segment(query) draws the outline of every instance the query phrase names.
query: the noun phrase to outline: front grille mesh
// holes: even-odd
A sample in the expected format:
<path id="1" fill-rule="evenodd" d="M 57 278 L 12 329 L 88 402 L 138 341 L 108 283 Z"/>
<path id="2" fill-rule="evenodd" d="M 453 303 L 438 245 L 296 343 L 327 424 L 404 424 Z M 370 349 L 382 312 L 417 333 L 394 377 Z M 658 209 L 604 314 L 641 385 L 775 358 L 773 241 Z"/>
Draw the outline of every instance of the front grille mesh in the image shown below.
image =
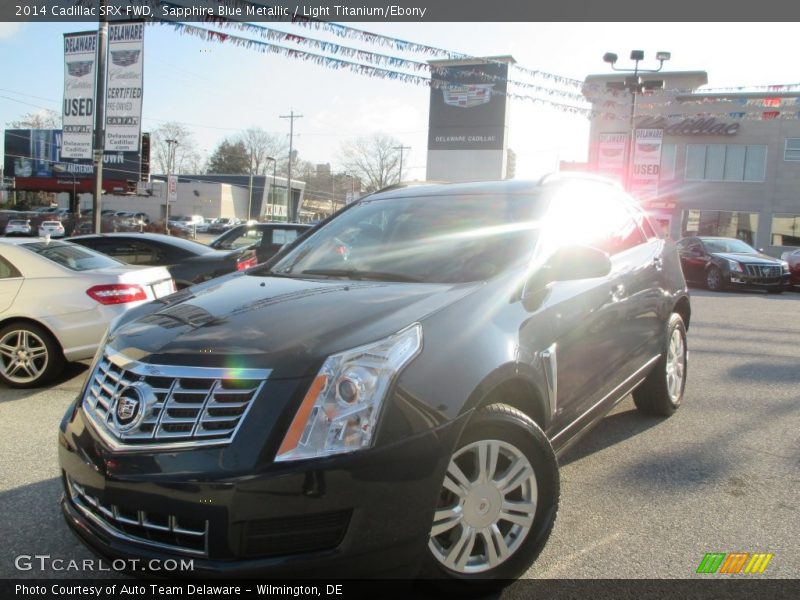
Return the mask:
<path id="1" fill-rule="evenodd" d="M 91 376 L 83 400 L 83 408 L 96 424 L 125 444 L 139 445 L 157 443 L 191 442 L 216 444 L 230 442 L 264 383 L 264 378 L 247 379 L 238 377 L 235 370 L 223 376 L 216 372 L 210 377 L 202 376 L 214 370 L 199 368 L 156 368 L 138 363 L 127 363 L 122 366 L 104 354 Z M 146 386 L 148 398 L 139 409 L 145 412 L 136 426 L 123 431 L 115 419 L 116 404 L 119 400 L 120 392 L 132 386 Z M 169 372 L 170 376 L 161 375 L 162 371 Z"/>
<path id="2" fill-rule="evenodd" d="M 782 273 L 782 267 L 777 266 L 754 264 L 746 264 L 745 267 L 748 275 L 760 278 L 771 279 L 779 279 Z"/>
<path id="3" fill-rule="evenodd" d="M 145 545 L 157 547 L 183 554 L 208 556 L 208 521 L 180 518 L 174 516 L 126 508 L 105 503 L 88 492 L 84 487 L 67 477 L 67 489 L 73 504 L 87 517 L 112 535 Z"/>

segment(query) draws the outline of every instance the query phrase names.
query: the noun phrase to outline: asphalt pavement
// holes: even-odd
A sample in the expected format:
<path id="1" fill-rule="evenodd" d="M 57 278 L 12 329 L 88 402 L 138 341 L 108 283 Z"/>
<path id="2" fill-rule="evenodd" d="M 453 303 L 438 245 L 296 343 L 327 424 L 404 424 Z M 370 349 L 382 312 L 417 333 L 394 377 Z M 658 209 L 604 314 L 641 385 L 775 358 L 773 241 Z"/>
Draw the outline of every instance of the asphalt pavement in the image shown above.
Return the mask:
<path id="1" fill-rule="evenodd" d="M 793 578 L 800 576 L 800 435 L 800 294 L 713 293 L 692 290 L 693 317 L 689 333 L 690 362 L 684 404 L 673 417 L 663 420 L 638 415 L 629 397 L 562 458 L 561 508 L 551 539 L 527 576 L 533 578 L 692 578 L 706 552 L 768 552 L 774 555 L 762 577 Z M 54 386 L 37 390 L 12 390 L 0 384 L 0 568 L 0 577 L 88 577 L 81 571 L 18 570 L 14 560 L 21 555 L 48 555 L 68 561 L 94 558 L 67 529 L 57 505 L 61 493 L 56 448 L 56 431 L 67 406 L 79 392 L 87 370 L 86 364 L 71 365 Z"/>

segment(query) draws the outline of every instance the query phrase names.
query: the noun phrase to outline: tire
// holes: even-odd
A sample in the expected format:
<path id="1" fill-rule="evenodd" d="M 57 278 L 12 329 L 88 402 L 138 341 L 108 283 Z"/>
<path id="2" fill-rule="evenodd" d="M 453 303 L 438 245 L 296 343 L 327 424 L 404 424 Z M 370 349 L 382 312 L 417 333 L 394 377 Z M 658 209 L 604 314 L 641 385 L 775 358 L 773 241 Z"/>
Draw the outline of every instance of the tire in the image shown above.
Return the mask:
<path id="1" fill-rule="evenodd" d="M 424 578 L 464 582 L 473 592 L 482 581 L 482 590 L 495 589 L 524 574 L 544 547 L 555 523 L 559 497 L 559 475 L 557 461 L 547 437 L 537 424 L 522 412 L 503 404 L 494 404 L 478 410 L 465 429 L 451 458 L 438 500 L 422 572 Z M 514 511 L 501 510 L 503 502 L 516 502 L 517 506 Z M 492 463 L 479 468 L 479 457 Z"/>
<path id="2" fill-rule="evenodd" d="M 633 400 L 638 410 L 649 415 L 665 417 L 671 416 L 679 407 L 682 401 L 686 382 L 688 351 L 686 340 L 686 332 L 683 320 L 678 314 L 673 313 L 668 321 L 664 347 L 662 355 L 651 372 L 642 384 L 633 391 Z"/>
<path id="3" fill-rule="evenodd" d="M 721 291 L 726 288 L 722 273 L 719 268 L 715 266 L 711 266 L 706 273 L 706 281 L 705 281 L 707 289 L 711 291 Z"/>
<path id="4" fill-rule="evenodd" d="M 17 322 L 6 325 L 0 331 L 0 380 L 14 388 L 31 388 L 41 386 L 55 378 L 63 369 L 65 362 L 60 346 L 50 333 L 40 326 L 25 322 Z"/>

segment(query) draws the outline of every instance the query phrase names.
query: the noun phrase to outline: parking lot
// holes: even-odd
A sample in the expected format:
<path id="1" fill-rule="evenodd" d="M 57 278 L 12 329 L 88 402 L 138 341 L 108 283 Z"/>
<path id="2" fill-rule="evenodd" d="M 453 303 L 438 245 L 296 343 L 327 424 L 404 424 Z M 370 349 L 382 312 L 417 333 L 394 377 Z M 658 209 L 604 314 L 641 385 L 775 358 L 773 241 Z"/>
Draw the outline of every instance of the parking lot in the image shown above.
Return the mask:
<path id="1" fill-rule="evenodd" d="M 763 576 L 795 579 L 800 571 L 800 522 L 797 491 L 800 480 L 800 294 L 712 293 L 693 289 L 693 315 L 689 336 L 690 358 L 685 405 L 668 421 L 639 416 L 629 397 L 562 457 L 561 509 L 553 535 L 528 576 L 538 578 L 692 578 L 706 552 L 768 552 L 774 555 Z M 55 385 L 43 390 L 14 390 L 0 386 L 0 509 L 4 517 L 0 525 L 3 543 L 0 577 L 91 577 L 79 571 L 18 571 L 13 560 L 18 555 L 47 554 L 54 558 L 81 559 L 93 556 L 71 534 L 57 509 L 61 489 L 56 458 L 56 432 L 63 413 L 80 389 L 87 366 L 71 365 Z"/>

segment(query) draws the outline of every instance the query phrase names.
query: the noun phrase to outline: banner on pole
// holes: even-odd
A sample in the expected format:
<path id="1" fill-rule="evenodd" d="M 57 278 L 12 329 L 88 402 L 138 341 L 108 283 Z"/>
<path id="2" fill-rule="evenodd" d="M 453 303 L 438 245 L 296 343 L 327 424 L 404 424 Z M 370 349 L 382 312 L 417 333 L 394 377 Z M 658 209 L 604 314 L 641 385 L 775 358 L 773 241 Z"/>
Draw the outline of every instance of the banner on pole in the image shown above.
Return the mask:
<path id="1" fill-rule="evenodd" d="M 109 23 L 108 34 L 108 52 L 107 63 L 105 121 L 105 151 L 138 151 L 140 142 L 143 87 L 143 49 L 144 23 L 140 22 Z"/>
<path id="2" fill-rule="evenodd" d="M 97 38 L 96 31 L 64 34 L 64 92 L 62 120 L 63 124 L 63 134 L 61 152 L 61 158 L 91 159 L 93 146 L 95 83 L 96 78 Z"/>

